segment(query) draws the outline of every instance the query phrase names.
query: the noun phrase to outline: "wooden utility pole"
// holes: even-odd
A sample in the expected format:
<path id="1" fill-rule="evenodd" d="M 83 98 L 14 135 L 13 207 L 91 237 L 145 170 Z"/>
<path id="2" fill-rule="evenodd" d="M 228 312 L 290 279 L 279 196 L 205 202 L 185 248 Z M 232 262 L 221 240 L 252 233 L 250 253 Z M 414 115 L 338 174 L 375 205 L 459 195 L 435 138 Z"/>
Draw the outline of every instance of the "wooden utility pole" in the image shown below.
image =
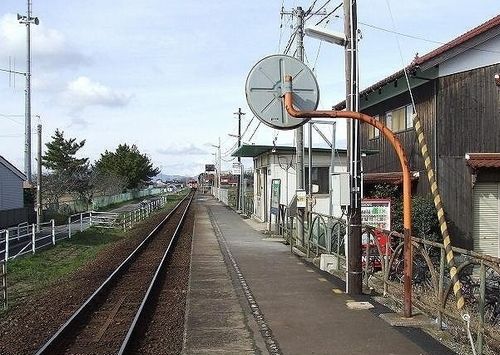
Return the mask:
<path id="1" fill-rule="evenodd" d="M 362 293 L 361 237 L 361 165 L 360 142 L 360 123 L 356 120 L 351 120 L 348 124 L 348 149 L 350 178 L 351 198 L 348 214 L 349 221 L 348 228 L 347 255 L 348 262 L 347 263 L 346 292 L 351 295 L 358 295 Z M 344 1 L 344 29 L 347 42 L 345 49 L 346 102 L 346 111 L 359 111 L 358 98 L 357 47 L 357 6 L 355 0 Z"/>

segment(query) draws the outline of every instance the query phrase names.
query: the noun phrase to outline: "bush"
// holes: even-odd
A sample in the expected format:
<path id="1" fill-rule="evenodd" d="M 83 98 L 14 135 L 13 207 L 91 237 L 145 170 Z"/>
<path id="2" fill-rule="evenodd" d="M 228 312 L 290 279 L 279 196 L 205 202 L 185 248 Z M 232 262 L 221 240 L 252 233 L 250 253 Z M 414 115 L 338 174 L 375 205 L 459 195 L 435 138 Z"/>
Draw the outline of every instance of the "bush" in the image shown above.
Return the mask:
<path id="1" fill-rule="evenodd" d="M 412 199 L 412 234 L 417 237 L 429 240 L 440 241 L 441 237 L 439 230 L 439 224 L 434 204 L 431 197 L 415 196 Z M 377 185 L 371 190 L 370 197 L 375 198 L 391 198 L 391 214 L 392 230 L 400 232 L 404 232 L 403 223 L 403 209 L 402 194 L 398 186 L 386 184 Z"/>

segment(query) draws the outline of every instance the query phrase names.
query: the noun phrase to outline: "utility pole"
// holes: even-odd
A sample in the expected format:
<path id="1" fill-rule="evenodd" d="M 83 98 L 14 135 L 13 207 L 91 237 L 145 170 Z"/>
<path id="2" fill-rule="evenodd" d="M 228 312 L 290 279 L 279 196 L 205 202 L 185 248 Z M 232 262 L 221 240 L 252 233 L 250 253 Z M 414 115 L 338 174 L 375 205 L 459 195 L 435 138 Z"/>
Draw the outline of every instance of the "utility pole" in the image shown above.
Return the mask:
<path id="1" fill-rule="evenodd" d="M 348 136 L 348 146 L 351 198 L 348 214 L 349 221 L 348 226 L 348 243 L 347 247 L 348 267 L 346 281 L 346 290 L 349 295 L 357 295 L 362 294 L 361 240 L 361 168 L 360 163 L 361 159 L 360 148 L 360 134 L 359 129 L 360 125 L 358 120 L 351 120 L 348 125 L 349 129 Z M 357 6 L 355 0 L 344 1 L 344 29 L 347 42 L 345 49 L 346 100 L 346 109 L 349 111 L 359 111 L 358 98 L 357 48 Z"/>
<path id="2" fill-rule="evenodd" d="M 301 126 L 295 130 L 296 150 L 296 190 L 303 190 L 305 177 L 304 172 L 304 130 L 303 126 Z M 302 7 L 298 7 L 294 12 L 297 18 L 296 47 L 296 56 L 300 61 L 304 62 L 304 47 L 303 43 L 304 31 L 304 11 Z M 297 208 L 297 229 L 299 244 L 304 246 L 305 239 L 304 234 L 304 210 Z"/>
<path id="3" fill-rule="evenodd" d="M 42 125 L 38 123 L 37 130 L 38 141 L 37 164 L 37 183 L 36 206 L 36 217 L 37 231 L 40 231 L 40 224 L 42 221 Z"/>
<path id="4" fill-rule="evenodd" d="M 240 168 L 240 173 L 238 176 L 237 197 L 237 211 L 241 211 L 242 208 L 241 203 L 241 185 L 242 179 L 241 162 L 241 158 L 242 157 L 238 156 L 238 164 Z M 238 148 L 242 147 L 241 146 L 241 122 L 242 116 L 246 114 L 242 112 L 241 108 L 238 108 L 238 112 L 233 113 L 237 115 L 238 115 Z"/>
<path id="5" fill-rule="evenodd" d="M 27 16 L 23 16 L 17 13 L 17 18 L 21 24 L 25 24 L 27 31 L 27 49 L 26 72 L 25 76 L 26 78 L 25 101 L 25 138 L 24 161 L 24 170 L 28 181 L 30 184 L 32 180 L 31 167 L 31 85 L 30 81 L 31 77 L 31 38 L 30 27 L 32 23 L 38 26 L 39 22 L 38 17 L 32 17 L 31 8 L 31 0 L 27 0 Z"/>
<path id="6" fill-rule="evenodd" d="M 219 136 L 218 141 L 218 186 L 219 192 L 220 190 L 221 186 L 221 140 Z M 218 197 L 220 198 L 220 192 Z"/>

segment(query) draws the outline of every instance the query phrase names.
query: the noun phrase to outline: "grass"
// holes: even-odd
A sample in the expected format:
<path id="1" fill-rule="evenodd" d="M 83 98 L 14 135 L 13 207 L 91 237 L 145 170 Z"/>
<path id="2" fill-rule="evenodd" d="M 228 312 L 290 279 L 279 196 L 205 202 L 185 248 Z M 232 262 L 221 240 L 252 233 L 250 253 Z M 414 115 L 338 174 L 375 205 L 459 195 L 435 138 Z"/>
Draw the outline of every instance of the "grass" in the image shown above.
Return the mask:
<path id="1" fill-rule="evenodd" d="M 9 300 L 9 308 L 21 301 L 24 297 L 38 294 L 62 278 L 66 277 L 83 265 L 94 259 L 103 248 L 128 236 L 120 229 L 105 229 L 91 228 L 81 232 L 77 233 L 71 238 L 59 242 L 53 247 L 41 250 L 35 254 L 8 261 L 7 269 L 8 273 L 7 277 Z M 181 199 L 185 196 L 187 192 L 172 196 L 164 208 L 172 208 Z M 0 311 L 0 315 L 6 312 Z"/>
<path id="2" fill-rule="evenodd" d="M 83 232 L 75 234 L 74 238 L 63 240 L 54 247 L 42 251 L 34 255 L 9 261 L 8 268 L 9 304 L 12 306 L 19 300 L 28 295 L 33 295 L 38 293 L 51 285 L 58 280 L 67 276 L 89 261 L 94 259 L 99 252 L 107 245 L 115 242 L 125 237 L 120 231 L 115 230 L 91 228 Z"/>

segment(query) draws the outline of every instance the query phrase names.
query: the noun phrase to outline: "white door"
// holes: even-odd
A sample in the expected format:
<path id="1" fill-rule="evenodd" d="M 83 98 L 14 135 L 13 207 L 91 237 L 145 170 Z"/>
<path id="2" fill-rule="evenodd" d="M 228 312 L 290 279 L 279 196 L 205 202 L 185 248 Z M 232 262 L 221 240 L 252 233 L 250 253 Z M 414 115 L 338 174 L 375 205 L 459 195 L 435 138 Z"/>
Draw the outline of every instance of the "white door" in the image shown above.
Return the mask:
<path id="1" fill-rule="evenodd" d="M 500 183 L 478 183 L 474 186 L 473 195 L 473 228 L 474 250 L 479 253 L 500 257 Z"/>

